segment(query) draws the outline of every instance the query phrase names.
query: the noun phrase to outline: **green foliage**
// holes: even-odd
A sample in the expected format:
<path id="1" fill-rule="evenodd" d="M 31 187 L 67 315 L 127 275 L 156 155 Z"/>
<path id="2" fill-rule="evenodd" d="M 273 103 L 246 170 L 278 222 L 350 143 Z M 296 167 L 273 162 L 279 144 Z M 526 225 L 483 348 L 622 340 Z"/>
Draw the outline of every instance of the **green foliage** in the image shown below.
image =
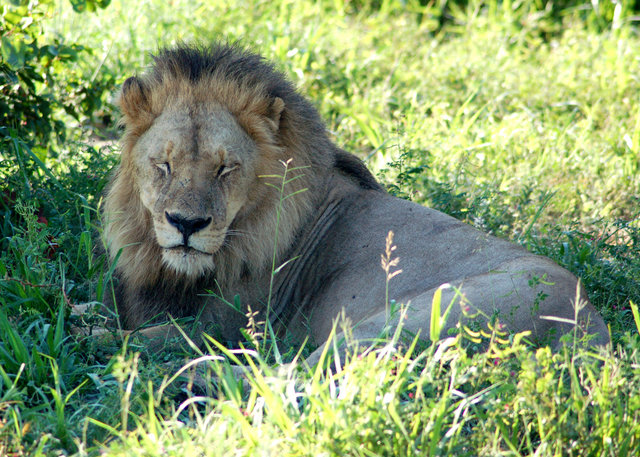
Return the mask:
<path id="1" fill-rule="evenodd" d="M 111 0 L 69 0 L 74 10 L 79 13 L 86 12 L 84 11 L 95 12 L 99 8 L 104 9 L 110 4 Z"/>
<path id="2" fill-rule="evenodd" d="M 638 338 L 629 338 L 618 356 L 609 353 L 595 354 L 581 348 L 553 354 L 547 347 L 534 351 L 522 344 L 522 334 L 506 344 L 490 343 L 486 350 L 470 356 L 452 337 L 420 350 L 413 344 L 402 350 L 390 344 L 316 368 L 305 374 L 292 367 L 275 370 L 250 351 L 245 354 L 249 366 L 243 388 L 237 378 L 227 376 L 228 366 L 214 357 L 198 360 L 219 376 L 205 381 L 216 390 L 206 397 L 187 392 L 187 398 L 179 404 L 165 403 L 169 386 L 181 379 L 173 376 L 156 387 L 139 374 L 141 364 L 134 356 L 122 361 L 119 381 L 126 403 L 141 406 L 136 412 L 126 406 L 123 410 L 135 426 L 109 430 L 119 438 L 101 451 L 105 456 L 130 455 L 229 455 L 342 456 L 379 455 L 434 456 L 453 454 L 464 456 L 508 456 L 611 455 L 632 457 L 640 448 L 640 403 L 632 400 L 640 393 L 640 378 L 636 375 L 640 345 Z M 102 427 L 107 425 L 93 418 L 92 423 Z"/>
<path id="3" fill-rule="evenodd" d="M 7 239 L 8 243 L 4 264 L 0 266 L 0 273 L 4 279 L 0 280 L 0 287 L 2 291 L 0 301 L 5 309 L 11 309 L 17 306 L 22 307 L 29 312 L 43 313 L 50 316 L 54 316 L 60 304 L 55 302 L 58 295 L 59 280 L 62 276 L 58 262 L 51 262 L 56 255 L 57 245 L 53 237 L 47 230 L 43 230 L 44 226 L 43 222 L 38 222 L 34 207 L 17 202 L 15 208 L 19 217 L 23 218 L 25 225 L 19 229 L 16 235 Z"/>
<path id="4" fill-rule="evenodd" d="M 89 50 L 77 43 L 66 43 L 64 39 L 58 36 L 47 40 L 43 39 L 43 23 L 53 14 L 54 0 L 13 0 L 2 5 L 0 12 L 0 153 L 5 156 L 7 139 L 18 137 L 46 152 L 46 144 L 52 133 L 64 139 L 66 127 L 63 121 L 62 112 L 76 119 L 90 114 L 100 106 L 102 94 L 108 81 L 100 81 L 104 84 L 87 85 L 81 76 L 68 73 L 70 63 L 76 62 Z M 110 0 L 75 0 L 71 2 L 76 11 L 95 11 L 96 7 L 105 8 Z"/>
<path id="5" fill-rule="evenodd" d="M 588 291 L 590 299 L 599 305 L 602 313 L 613 329 L 614 340 L 621 338 L 622 334 L 634 328 L 634 321 L 630 301 L 637 303 L 640 298 L 640 282 L 638 274 L 640 270 L 640 228 L 632 221 L 617 220 L 612 223 L 601 221 L 588 231 L 574 226 L 546 228 L 541 234 L 533 234 L 526 239 L 526 246 L 534 252 L 550 257 L 560 264 L 573 271 L 580 277 Z"/>
<path id="6" fill-rule="evenodd" d="M 58 132 L 65 131 L 62 122 L 52 120 L 52 99 L 37 89 L 36 84 L 46 84 L 50 73 L 47 69 L 55 57 L 64 62 L 71 57 L 72 49 L 59 49 L 55 46 L 40 48 L 37 44 L 37 37 L 39 33 L 39 24 L 45 13 L 41 4 L 32 5 L 28 2 L 10 3 L 4 5 L 0 19 L 0 54 L 3 58 L 0 62 L 0 117 L 3 128 L 1 133 L 4 138 L 9 135 L 8 129 L 20 129 L 33 135 L 39 135 L 46 139 L 53 129 Z"/>

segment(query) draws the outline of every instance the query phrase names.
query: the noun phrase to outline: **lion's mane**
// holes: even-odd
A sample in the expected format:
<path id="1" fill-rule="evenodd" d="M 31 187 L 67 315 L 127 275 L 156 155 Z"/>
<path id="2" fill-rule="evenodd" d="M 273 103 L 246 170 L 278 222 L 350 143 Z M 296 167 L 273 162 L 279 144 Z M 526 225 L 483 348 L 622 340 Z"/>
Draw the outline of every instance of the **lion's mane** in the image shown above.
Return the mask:
<path id="1" fill-rule="evenodd" d="M 175 290 L 193 288 L 194 279 L 179 275 L 164 266 L 161 260 L 161 249 L 156 242 L 150 213 L 142 204 L 132 154 L 137 141 L 163 111 L 177 107 L 189 107 L 201 104 L 218 104 L 227 109 L 258 146 L 260 153 L 259 167 L 249 198 L 251 206 L 234 220 L 229 230 L 238 236 L 228 236 L 223 247 L 214 256 L 215 270 L 208 278 L 197 278 L 198 285 L 230 284 L 253 271 L 262 271 L 269 266 L 272 258 L 277 217 L 279 213 L 278 258 L 285 254 L 311 214 L 317 187 L 330 168 L 336 167 L 350 173 L 361 173 L 362 186 L 379 186 L 362 164 L 343 153 L 333 145 L 315 108 L 295 91 L 291 83 L 269 63 L 259 56 L 234 45 L 216 44 L 212 46 L 184 46 L 163 50 L 154 56 L 152 68 L 144 75 L 132 78 L 124 82 L 119 99 L 124 131 L 122 141 L 121 164 L 114 174 L 104 200 L 105 238 L 111 261 L 117 261 L 116 272 L 126 283 L 129 296 L 134 289 L 152 288 L 156 284 L 171 284 Z M 267 186 L 261 176 L 283 174 L 283 161 L 290 160 L 289 168 L 300 167 L 295 173 L 302 176 L 287 187 L 286 194 L 307 189 L 283 201 L 279 212 L 280 195 L 273 186 Z M 285 104 L 278 120 L 272 120 L 273 103 L 279 99 Z M 274 130 L 273 121 L 278 123 L 275 135 Z M 278 180 L 271 178 L 272 184 L 278 184 Z"/>

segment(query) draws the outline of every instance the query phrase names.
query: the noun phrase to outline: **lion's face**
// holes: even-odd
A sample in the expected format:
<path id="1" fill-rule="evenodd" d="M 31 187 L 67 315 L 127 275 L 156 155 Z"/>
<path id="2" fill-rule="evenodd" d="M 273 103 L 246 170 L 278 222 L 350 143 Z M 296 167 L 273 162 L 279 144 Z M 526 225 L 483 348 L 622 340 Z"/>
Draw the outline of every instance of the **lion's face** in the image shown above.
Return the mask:
<path id="1" fill-rule="evenodd" d="M 214 269 L 214 255 L 225 242 L 231 223 L 246 202 L 249 188 L 255 177 L 255 168 L 258 155 L 257 146 L 229 112 L 220 107 L 209 104 L 186 108 L 177 107 L 162 113 L 139 139 L 132 151 L 133 163 L 142 203 L 151 214 L 156 241 L 161 248 L 163 263 L 178 273 L 190 277 L 196 277 Z"/>

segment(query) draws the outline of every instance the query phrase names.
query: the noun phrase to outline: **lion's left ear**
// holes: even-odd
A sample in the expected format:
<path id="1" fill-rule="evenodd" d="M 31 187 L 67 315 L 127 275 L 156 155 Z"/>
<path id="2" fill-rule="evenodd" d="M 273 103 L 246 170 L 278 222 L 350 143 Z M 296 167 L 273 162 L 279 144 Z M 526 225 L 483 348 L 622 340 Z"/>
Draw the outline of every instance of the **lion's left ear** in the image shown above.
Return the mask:
<path id="1" fill-rule="evenodd" d="M 276 132 L 279 129 L 281 117 L 285 107 L 284 101 L 280 97 L 275 97 L 272 101 L 268 111 L 267 116 L 273 121 Z"/>
<path id="2" fill-rule="evenodd" d="M 118 101 L 118 104 L 123 114 L 127 116 L 132 120 L 136 120 L 141 117 L 144 113 L 148 113 L 150 110 L 149 102 L 143 82 L 138 78 L 134 76 L 127 79 L 123 84 Z"/>

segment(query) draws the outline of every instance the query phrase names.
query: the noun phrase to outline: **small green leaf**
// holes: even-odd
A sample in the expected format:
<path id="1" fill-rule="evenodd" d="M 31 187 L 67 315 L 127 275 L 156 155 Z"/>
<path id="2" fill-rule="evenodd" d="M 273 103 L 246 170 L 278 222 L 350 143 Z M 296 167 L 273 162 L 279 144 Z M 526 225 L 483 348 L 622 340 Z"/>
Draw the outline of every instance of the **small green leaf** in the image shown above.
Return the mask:
<path id="1" fill-rule="evenodd" d="M 239 294 L 235 294 L 233 298 L 233 306 L 237 311 L 242 312 L 242 307 L 241 298 Z"/>
<path id="2" fill-rule="evenodd" d="M 10 67 L 17 69 L 24 67 L 25 61 L 25 54 L 27 46 L 23 41 L 18 41 L 14 43 L 5 35 L 0 41 L 0 51 L 4 60 L 8 63 Z"/>
<path id="3" fill-rule="evenodd" d="M 441 329 L 441 307 L 442 287 L 439 287 L 435 292 L 432 301 L 431 311 L 430 328 L 430 332 L 429 336 L 431 341 L 435 341 L 439 340 Z"/>
<path id="4" fill-rule="evenodd" d="M 630 305 L 633 315 L 637 331 L 640 335 L 640 314 L 638 310 L 638 306 L 632 301 L 630 301 Z"/>
<path id="5" fill-rule="evenodd" d="M 84 0 L 69 0 L 75 12 L 81 13 L 85 11 L 86 9 L 86 3 L 88 3 Z"/>
<path id="6" fill-rule="evenodd" d="M 9 11 L 5 13 L 4 12 L 3 18 L 8 24 L 12 25 L 16 25 L 21 21 L 24 16 L 20 14 L 15 11 Z"/>

